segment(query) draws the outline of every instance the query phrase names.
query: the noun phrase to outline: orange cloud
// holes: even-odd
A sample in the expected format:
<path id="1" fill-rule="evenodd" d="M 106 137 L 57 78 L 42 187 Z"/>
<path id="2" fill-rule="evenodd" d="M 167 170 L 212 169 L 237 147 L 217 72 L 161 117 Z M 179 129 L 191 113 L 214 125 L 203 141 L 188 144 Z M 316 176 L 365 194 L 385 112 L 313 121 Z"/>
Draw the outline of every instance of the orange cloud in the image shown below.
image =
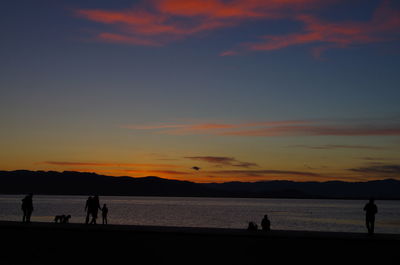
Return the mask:
<path id="1" fill-rule="evenodd" d="M 108 163 L 88 162 L 77 162 L 57 161 L 47 161 L 39 163 L 42 164 L 61 166 L 80 166 L 101 167 L 153 167 L 158 168 L 156 167 L 163 168 L 178 168 L 182 167 L 177 165 L 163 164 L 150 164 L 130 163 Z"/>
<path id="2" fill-rule="evenodd" d="M 148 176 L 150 175 L 154 176 L 173 175 L 189 175 L 189 173 L 187 172 L 180 171 L 162 170 L 123 170 L 123 172 L 139 174 Z"/>

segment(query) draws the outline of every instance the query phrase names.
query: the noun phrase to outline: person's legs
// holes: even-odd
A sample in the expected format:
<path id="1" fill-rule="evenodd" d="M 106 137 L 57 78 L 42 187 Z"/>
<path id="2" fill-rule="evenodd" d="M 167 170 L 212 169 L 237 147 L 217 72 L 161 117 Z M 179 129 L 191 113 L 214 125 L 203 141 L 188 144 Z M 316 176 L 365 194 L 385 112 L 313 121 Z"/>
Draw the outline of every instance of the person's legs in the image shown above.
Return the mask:
<path id="1" fill-rule="evenodd" d="M 367 216 L 366 221 L 366 227 L 369 234 L 371 233 L 370 222 L 369 218 Z"/>
<path id="2" fill-rule="evenodd" d="M 93 212 L 92 215 L 92 219 L 91 224 L 96 224 L 97 214 L 97 212 Z"/>
<path id="3" fill-rule="evenodd" d="M 374 228 L 375 218 L 373 218 L 375 217 L 371 218 L 370 223 L 371 234 L 374 234 Z"/>
<path id="4" fill-rule="evenodd" d="M 30 210 L 28 210 L 26 216 L 26 222 L 30 223 L 31 220 L 29 219 L 31 219 L 32 211 Z"/>
<path id="5" fill-rule="evenodd" d="M 25 223 L 26 221 L 26 215 L 27 217 L 26 212 L 26 210 L 23 210 L 23 215 L 22 222 Z"/>
<path id="6" fill-rule="evenodd" d="M 90 217 L 90 213 L 91 212 L 87 211 L 85 222 L 85 224 L 88 224 L 89 222 Z"/>

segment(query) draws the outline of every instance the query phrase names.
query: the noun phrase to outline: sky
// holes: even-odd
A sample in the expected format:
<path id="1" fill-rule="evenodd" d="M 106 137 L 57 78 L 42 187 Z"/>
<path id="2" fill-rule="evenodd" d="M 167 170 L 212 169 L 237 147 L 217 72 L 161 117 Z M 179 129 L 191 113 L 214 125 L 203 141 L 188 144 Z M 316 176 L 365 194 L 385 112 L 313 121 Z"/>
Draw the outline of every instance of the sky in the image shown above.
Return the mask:
<path id="1" fill-rule="evenodd" d="M 313 181 L 365 181 L 392 178 L 400 180 L 400 2 L 395 0 L 108 0 L 17 0 L 3 0 L 0 11 L 0 170 L 42 170 L 94 172 L 107 175 L 140 177 L 152 176 L 197 182 L 259 181 L 274 180 Z"/>

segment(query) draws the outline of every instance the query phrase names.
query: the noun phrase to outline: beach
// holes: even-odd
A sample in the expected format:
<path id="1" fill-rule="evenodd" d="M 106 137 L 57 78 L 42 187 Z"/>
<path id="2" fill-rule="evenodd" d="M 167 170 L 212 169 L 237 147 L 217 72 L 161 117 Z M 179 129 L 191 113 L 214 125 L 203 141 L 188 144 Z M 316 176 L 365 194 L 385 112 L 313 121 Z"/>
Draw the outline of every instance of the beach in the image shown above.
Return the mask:
<path id="1" fill-rule="evenodd" d="M 400 235 L 392 234 L 376 234 L 372 237 L 362 233 L 311 232 L 305 231 L 249 231 L 243 229 L 199 228 L 119 225 L 97 225 L 45 223 L 35 222 L 27 224 L 17 222 L 1 221 L 0 226 L 0 232 L 3 244 L 0 263 L 5 264 L 63 264 L 90 263 L 125 264 L 266 264 L 270 262 L 287 264 L 295 262 L 306 262 L 305 264 L 361 263 L 368 264 L 398 264 L 399 258 Z"/>

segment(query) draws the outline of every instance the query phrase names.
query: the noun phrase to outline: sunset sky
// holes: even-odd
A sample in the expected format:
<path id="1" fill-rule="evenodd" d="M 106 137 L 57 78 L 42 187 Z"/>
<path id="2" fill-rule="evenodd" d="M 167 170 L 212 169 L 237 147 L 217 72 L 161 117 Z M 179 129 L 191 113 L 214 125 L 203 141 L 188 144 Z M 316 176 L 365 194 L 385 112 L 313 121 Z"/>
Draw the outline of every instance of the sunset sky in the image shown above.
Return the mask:
<path id="1" fill-rule="evenodd" d="M 361 181 L 389 178 L 400 179 L 400 0 L 101 0 L 3 0 L 0 9 L 0 171 L 16 169 L 94 172 L 107 175 L 140 177 L 151 176 L 198 182 L 255 181 L 269 180 L 322 181 L 334 180 Z"/>

